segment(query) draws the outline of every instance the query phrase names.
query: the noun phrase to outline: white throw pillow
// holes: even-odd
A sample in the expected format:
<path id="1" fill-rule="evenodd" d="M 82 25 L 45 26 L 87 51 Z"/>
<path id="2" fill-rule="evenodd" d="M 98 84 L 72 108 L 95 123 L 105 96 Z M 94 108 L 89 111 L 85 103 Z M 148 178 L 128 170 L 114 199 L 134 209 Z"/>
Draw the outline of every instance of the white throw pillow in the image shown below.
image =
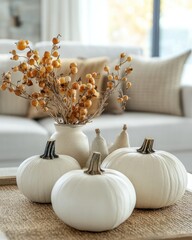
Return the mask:
<path id="1" fill-rule="evenodd" d="M 184 65 L 192 50 L 189 50 L 177 56 L 166 58 L 146 58 L 142 57 L 134 56 L 132 62 L 133 72 L 130 74 L 129 79 L 132 83 L 132 87 L 127 91 L 124 85 L 124 93 L 127 93 L 130 98 L 126 106 L 126 110 L 131 111 L 140 111 L 155 112 L 167 114 L 178 115 L 182 115 L 181 101 L 180 94 L 180 86 L 181 78 L 183 71 Z"/>

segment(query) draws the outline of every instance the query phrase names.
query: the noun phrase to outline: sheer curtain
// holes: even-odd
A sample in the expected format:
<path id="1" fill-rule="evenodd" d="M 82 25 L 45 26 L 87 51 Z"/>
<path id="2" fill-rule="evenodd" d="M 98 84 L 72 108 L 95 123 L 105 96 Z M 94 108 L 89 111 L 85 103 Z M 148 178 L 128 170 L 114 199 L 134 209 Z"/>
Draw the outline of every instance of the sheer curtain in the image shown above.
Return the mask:
<path id="1" fill-rule="evenodd" d="M 102 44 L 107 43 L 108 39 L 108 28 L 109 30 L 108 23 L 108 0 L 80 0 L 81 4 L 79 5 L 80 15 L 80 20 L 79 24 L 80 28 L 80 39 L 83 43 L 92 44 Z"/>
<path id="2" fill-rule="evenodd" d="M 62 40 L 76 41 L 80 41 L 84 43 L 103 43 L 107 41 L 107 24 L 108 26 L 107 17 L 107 0 L 46 0 L 42 0 L 41 8 L 42 22 L 42 27 L 41 36 L 42 40 L 50 40 L 54 36 L 56 36 L 59 32 L 62 36 Z"/>
<path id="3" fill-rule="evenodd" d="M 80 39 L 79 24 L 79 2 L 81 1 L 75 0 L 42 0 L 42 6 L 41 4 L 42 14 L 42 40 L 48 40 L 52 39 L 52 37 L 57 35 L 59 33 L 62 35 L 65 40 L 74 40 L 72 39 L 78 40 Z"/>

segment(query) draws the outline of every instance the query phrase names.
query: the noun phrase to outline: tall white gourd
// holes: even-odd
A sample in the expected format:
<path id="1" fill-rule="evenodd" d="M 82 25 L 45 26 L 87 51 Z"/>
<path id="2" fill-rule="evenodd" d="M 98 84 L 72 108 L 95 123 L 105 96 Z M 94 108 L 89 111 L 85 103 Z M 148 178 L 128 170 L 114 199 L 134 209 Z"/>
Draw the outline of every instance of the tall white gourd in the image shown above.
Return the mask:
<path id="1" fill-rule="evenodd" d="M 109 147 L 109 153 L 110 153 L 116 150 L 117 149 L 126 147 L 130 147 L 129 136 L 127 130 L 127 125 L 125 124 L 124 123 L 123 128 L 120 134 L 121 135 L 118 135 L 115 141 L 112 145 L 113 146 Z"/>
<path id="2" fill-rule="evenodd" d="M 107 156 L 109 152 L 108 153 L 108 148 L 107 143 L 103 136 L 101 134 L 100 129 L 95 129 L 96 135 L 96 136 L 92 142 L 91 147 L 91 151 L 90 156 L 91 157 L 94 151 L 95 152 L 100 152 L 101 156 L 101 161 L 103 161 Z M 89 159 L 86 164 L 87 168 L 88 167 L 90 162 L 90 158 Z"/>
<path id="3" fill-rule="evenodd" d="M 134 148 L 125 148 L 119 149 L 109 154 L 107 158 L 102 162 L 102 167 L 107 168 L 118 170 L 128 177 L 135 187 L 137 199 L 136 206 L 138 208 L 159 208 L 172 205 L 180 199 L 184 195 L 187 184 L 187 173 L 184 166 L 178 158 L 171 154 L 167 152 L 163 151 L 153 150 L 153 139 L 145 139 L 145 140 L 141 148 L 138 149 Z"/>

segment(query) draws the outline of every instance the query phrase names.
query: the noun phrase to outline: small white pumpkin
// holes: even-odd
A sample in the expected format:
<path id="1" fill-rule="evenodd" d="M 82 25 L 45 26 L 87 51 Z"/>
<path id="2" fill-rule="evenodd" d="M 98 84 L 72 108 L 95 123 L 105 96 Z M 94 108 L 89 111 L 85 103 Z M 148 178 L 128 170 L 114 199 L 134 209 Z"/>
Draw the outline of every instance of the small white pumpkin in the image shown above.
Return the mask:
<path id="1" fill-rule="evenodd" d="M 59 155 L 59 156 L 55 154 L 55 141 L 48 141 L 46 145 L 45 151 L 43 155 L 39 156 L 40 155 L 33 156 L 29 158 L 22 162 L 17 171 L 16 179 L 19 190 L 30 200 L 34 202 L 45 203 L 51 203 L 51 192 L 54 185 L 57 180 L 65 173 L 71 170 L 80 169 L 80 166 L 77 161 L 73 158 L 69 156 L 65 155 Z"/>
<path id="2" fill-rule="evenodd" d="M 102 162 L 102 167 L 107 168 L 118 170 L 127 176 L 133 184 L 135 188 L 137 200 L 136 203 L 136 208 L 159 208 L 167 206 L 172 205 L 184 195 L 187 183 L 187 173 L 183 165 L 180 160 L 173 155 L 167 152 L 163 151 L 155 151 L 152 149 L 154 140 L 152 139 L 145 139 L 144 143 L 140 149 L 132 148 L 125 148 L 119 149 L 108 155 L 108 157 Z"/>
<path id="3" fill-rule="evenodd" d="M 129 136 L 127 130 L 127 125 L 125 124 L 124 123 L 123 128 L 120 134 L 120 135 L 117 136 L 114 143 L 109 147 L 109 153 L 110 153 L 116 150 L 117 149 L 126 147 L 130 147 Z"/>
<path id="4" fill-rule="evenodd" d="M 79 230 L 92 231 L 96 232 L 108 230 L 115 228 L 127 219 L 131 214 L 134 208 L 136 200 L 135 190 L 131 182 L 122 173 L 112 170 L 104 170 L 100 169 L 100 153 L 94 152 L 88 170 L 76 170 L 66 173 L 58 180 L 53 188 L 51 197 L 53 209 L 58 217 L 66 223 L 66 224 Z"/>

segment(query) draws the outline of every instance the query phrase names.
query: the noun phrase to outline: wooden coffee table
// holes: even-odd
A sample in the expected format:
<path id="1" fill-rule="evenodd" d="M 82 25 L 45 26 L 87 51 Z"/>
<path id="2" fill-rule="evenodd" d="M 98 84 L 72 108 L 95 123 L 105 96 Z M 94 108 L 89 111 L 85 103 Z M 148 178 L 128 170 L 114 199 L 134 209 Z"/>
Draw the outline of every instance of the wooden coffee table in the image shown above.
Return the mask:
<path id="1" fill-rule="evenodd" d="M 3 185 L 7 185 L 16 184 L 16 177 L 17 167 L 13 167 L 9 168 L 0 168 L 0 186 Z"/>

